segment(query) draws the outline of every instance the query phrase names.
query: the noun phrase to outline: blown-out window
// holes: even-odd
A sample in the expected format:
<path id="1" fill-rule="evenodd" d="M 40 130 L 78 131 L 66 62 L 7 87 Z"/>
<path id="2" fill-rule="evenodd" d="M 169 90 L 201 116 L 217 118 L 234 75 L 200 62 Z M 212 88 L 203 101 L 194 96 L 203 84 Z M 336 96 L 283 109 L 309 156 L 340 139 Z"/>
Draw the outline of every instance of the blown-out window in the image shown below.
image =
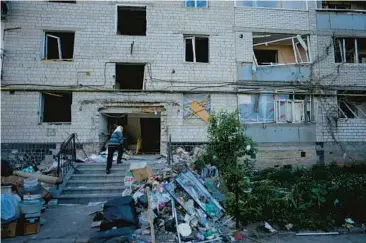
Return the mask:
<path id="1" fill-rule="evenodd" d="M 209 41 L 208 37 L 202 36 L 185 36 L 185 61 L 188 62 L 197 62 L 208 63 L 209 61 Z"/>

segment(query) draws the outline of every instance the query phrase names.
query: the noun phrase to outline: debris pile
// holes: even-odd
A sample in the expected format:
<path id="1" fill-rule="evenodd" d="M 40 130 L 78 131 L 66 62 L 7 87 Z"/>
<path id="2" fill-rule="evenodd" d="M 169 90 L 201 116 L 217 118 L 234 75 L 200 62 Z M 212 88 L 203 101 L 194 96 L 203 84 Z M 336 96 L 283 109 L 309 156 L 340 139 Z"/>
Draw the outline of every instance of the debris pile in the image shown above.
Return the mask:
<path id="1" fill-rule="evenodd" d="M 151 168 L 145 163 L 132 163 L 124 180 L 125 184 L 125 189 L 122 193 L 121 197 L 113 199 L 105 203 L 100 211 L 94 213 L 94 221 L 91 227 L 99 227 L 100 231 L 95 234 L 91 242 L 95 242 L 116 237 L 120 239 L 141 242 L 159 242 L 160 237 L 173 234 L 178 242 L 196 242 L 207 241 L 231 242 L 235 240 L 233 229 L 234 224 L 231 218 L 225 217 L 225 212 L 221 204 L 224 196 L 216 186 L 218 171 L 210 167 L 212 173 L 206 173 L 204 178 L 188 167 L 178 171 L 173 168 L 165 168 L 153 176 Z"/>
<path id="2" fill-rule="evenodd" d="M 2 173 L 1 182 L 2 186 L 1 203 L 1 216 L 2 238 L 14 237 L 18 235 L 24 235 L 37 234 L 40 230 L 40 225 L 44 223 L 44 221 L 41 217 L 41 211 L 45 209 L 45 205 L 50 202 L 53 197 L 47 189 L 50 184 L 55 184 L 60 183 L 59 178 L 42 174 L 40 170 L 37 167 L 29 166 L 19 171 L 14 171 L 10 168 L 10 164 L 6 161 L 2 161 Z"/>
<path id="3" fill-rule="evenodd" d="M 202 154 L 203 150 L 201 147 L 194 147 L 191 152 L 187 152 L 184 148 L 180 147 L 177 147 L 173 152 L 172 158 L 173 164 L 181 163 L 185 163 L 189 165 L 192 163 Z"/>

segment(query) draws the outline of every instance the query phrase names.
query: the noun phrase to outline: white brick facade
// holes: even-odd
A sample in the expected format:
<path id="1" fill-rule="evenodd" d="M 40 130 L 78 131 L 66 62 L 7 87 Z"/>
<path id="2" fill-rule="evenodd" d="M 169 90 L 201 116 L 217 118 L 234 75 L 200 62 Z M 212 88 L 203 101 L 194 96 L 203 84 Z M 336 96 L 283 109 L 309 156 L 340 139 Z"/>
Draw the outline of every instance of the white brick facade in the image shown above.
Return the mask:
<path id="1" fill-rule="evenodd" d="M 237 82 L 237 63 L 252 62 L 253 44 L 252 32 L 268 32 L 310 34 L 311 44 L 311 55 L 314 61 L 332 41 L 331 35 L 316 34 L 315 1 L 308 1 L 308 10 L 293 10 L 235 7 L 233 1 L 209 1 L 208 8 L 185 8 L 182 1 L 144 1 L 128 2 L 124 1 L 92 2 L 81 1 L 73 4 L 43 2 L 14 2 L 10 3 L 11 13 L 5 23 L 5 28 L 20 28 L 5 32 L 4 43 L 5 55 L 2 82 L 9 85 L 16 84 L 14 93 L 3 90 L 1 96 L 1 134 L 2 143 L 60 143 L 67 137 L 67 133 L 77 132 L 82 143 L 98 143 L 99 109 L 106 106 L 119 106 L 120 112 L 130 113 L 144 106 L 162 107 L 166 110 L 161 115 L 161 152 L 165 151 L 169 134 L 174 142 L 206 142 L 207 125 L 186 125 L 183 120 L 183 91 L 193 91 L 212 92 L 210 98 L 212 112 L 222 109 L 234 111 L 238 105 L 235 86 L 219 85 L 225 82 Z M 329 75 L 337 70 L 332 46 L 328 55 L 314 65 L 312 69 L 313 83 L 355 86 L 366 86 L 366 65 L 343 64 L 335 78 Z M 79 92 L 73 92 L 71 124 L 57 124 L 39 123 L 40 101 L 40 92 L 45 88 L 78 89 Z M 131 63 L 146 63 L 149 68 L 145 70 L 146 90 L 159 92 L 112 93 L 98 91 L 102 89 L 113 89 L 116 62 Z M 72 62 L 43 61 L 44 39 L 44 31 L 58 31 L 75 31 L 74 53 Z M 125 36 L 116 34 L 117 5 L 146 6 L 147 30 L 146 36 Z M 197 35 L 205 35 L 209 37 L 209 63 L 188 63 L 184 61 L 185 49 L 184 34 Z M 366 137 L 366 127 L 365 120 L 339 121 L 336 137 L 341 141 L 364 141 Z M 319 142 L 331 142 L 332 138 L 328 133 L 325 112 L 319 109 L 315 139 Z M 29 89 L 38 89 L 25 91 L 17 84 L 27 84 Z M 337 97 L 330 97 L 331 102 L 335 102 Z M 80 85 L 93 87 L 81 89 Z M 131 43 L 134 48 L 131 55 Z"/>

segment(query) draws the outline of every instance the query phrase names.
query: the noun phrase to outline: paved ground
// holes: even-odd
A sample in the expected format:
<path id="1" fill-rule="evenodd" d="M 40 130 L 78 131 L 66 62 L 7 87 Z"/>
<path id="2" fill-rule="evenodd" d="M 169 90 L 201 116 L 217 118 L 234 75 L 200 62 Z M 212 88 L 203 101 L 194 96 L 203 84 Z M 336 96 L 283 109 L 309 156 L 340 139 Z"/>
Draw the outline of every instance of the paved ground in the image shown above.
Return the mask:
<path id="1" fill-rule="evenodd" d="M 87 242 L 91 235 L 96 233 L 97 229 L 90 228 L 92 221 L 92 216 L 88 215 L 90 213 L 99 210 L 102 206 L 72 205 L 60 205 L 55 208 L 49 208 L 42 215 L 47 221 L 41 228 L 40 232 L 36 235 L 23 236 L 19 236 L 15 238 L 7 239 L 2 240 L 5 243 L 82 243 Z M 278 234 L 253 240 L 247 239 L 241 242 L 266 243 L 281 243 L 288 242 L 305 243 L 309 242 L 316 243 L 366 243 L 366 235 L 361 234 L 333 236 L 299 236 Z M 172 242 L 174 237 L 170 236 L 168 240 L 167 235 L 162 238 L 158 238 L 158 243 L 168 242 Z"/>
<path id="2" fill-rule="evenodd" d="M 92 217 L 87 214 L 100 210 L 101 206 L 72 205 L 60 205 L 55 208 L 48 208 L 41 216 L 48 221 L 41 227 L 40 231 L 37 235 L 19 236 L 15 238 L 1 240 L 5 243 L 43 243 L 67 243 L 78 242 L 77 239 L 81 240 L 81 242 L 87 242 L 88 236 L 97 231 L 97 229 L 90 228 Z"/>
<path id="3" fill-rule="evenodd" d="M 365 243 L 366 241 L 366 235 L 358 234 L 353 234 L 355 235 L 346 234 L 348 235 L 328 236 L 306 236 L 284 235 L 279 235 L 267 237 L 261 239 L 257 239 L 258 242 L 265 243 L 281 243 L 286 242 L 307 243 L 361 243 Z M 250 240 L 245 241 L 250 242 Z"/>

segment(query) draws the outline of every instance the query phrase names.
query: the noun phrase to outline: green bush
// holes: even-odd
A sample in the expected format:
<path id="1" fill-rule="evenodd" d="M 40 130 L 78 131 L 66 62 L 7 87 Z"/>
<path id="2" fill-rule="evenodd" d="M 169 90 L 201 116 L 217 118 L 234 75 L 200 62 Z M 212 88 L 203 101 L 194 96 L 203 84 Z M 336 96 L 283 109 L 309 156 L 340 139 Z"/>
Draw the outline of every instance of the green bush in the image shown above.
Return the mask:
<path id="1" fill-rule="evenodd" d="M 236 111 L 232 113 L 220 112 L 210 117 L 208 131 L 208 151 L 198 159 L 195 164 L 199 170 L 207 163 L 215 164 L 219 169 L 222 179 L 225 183 L 227 191 L 225 206 L 228 213 L 238 218 L 242 224 L 261 222 L 266 221 L 281 228 L 290 223 L 294 225 L 294 230 L 301 229 L 318 229 L 325 230 L 344 224 L 344 219 L 350 217 L 358 223 L 366 223 L 366 165 L 356 165 L 348 167 L 340 167 L 334 164 L 323 166 L 316 165 L 309 169 L 291 169 L 287 168 L 273 169 L 266 169 L 254 174 L 253 165 L 249 157 L 256 153 L 255 144 L 250 137 L 245 136 Z M 238 163 L 239 157 L 244 158 Z"/>
<path id="2" fill-rule="evenodd" d="M 350 217 L 358 223 L 366 223 L 366 174 L 362 174 L 366 170 L 366 165 L 361 165 L 349 167 L 339 167 L 335 165 L 323 166 L 316 165 L 310 169 L 266 169 L 253 176 L 251 186 L 253 191 L 240 196 L 240 219 L 243 224 L 256 222 L 267 221 L 283 229 L 287 223 L 292 223 L 295 229 L 319 229 L 326 230 L 343 224 L 345 218 Z M 232 195 L 226 205 L 230 213 L 235 212 L 235 207 Z"/>

